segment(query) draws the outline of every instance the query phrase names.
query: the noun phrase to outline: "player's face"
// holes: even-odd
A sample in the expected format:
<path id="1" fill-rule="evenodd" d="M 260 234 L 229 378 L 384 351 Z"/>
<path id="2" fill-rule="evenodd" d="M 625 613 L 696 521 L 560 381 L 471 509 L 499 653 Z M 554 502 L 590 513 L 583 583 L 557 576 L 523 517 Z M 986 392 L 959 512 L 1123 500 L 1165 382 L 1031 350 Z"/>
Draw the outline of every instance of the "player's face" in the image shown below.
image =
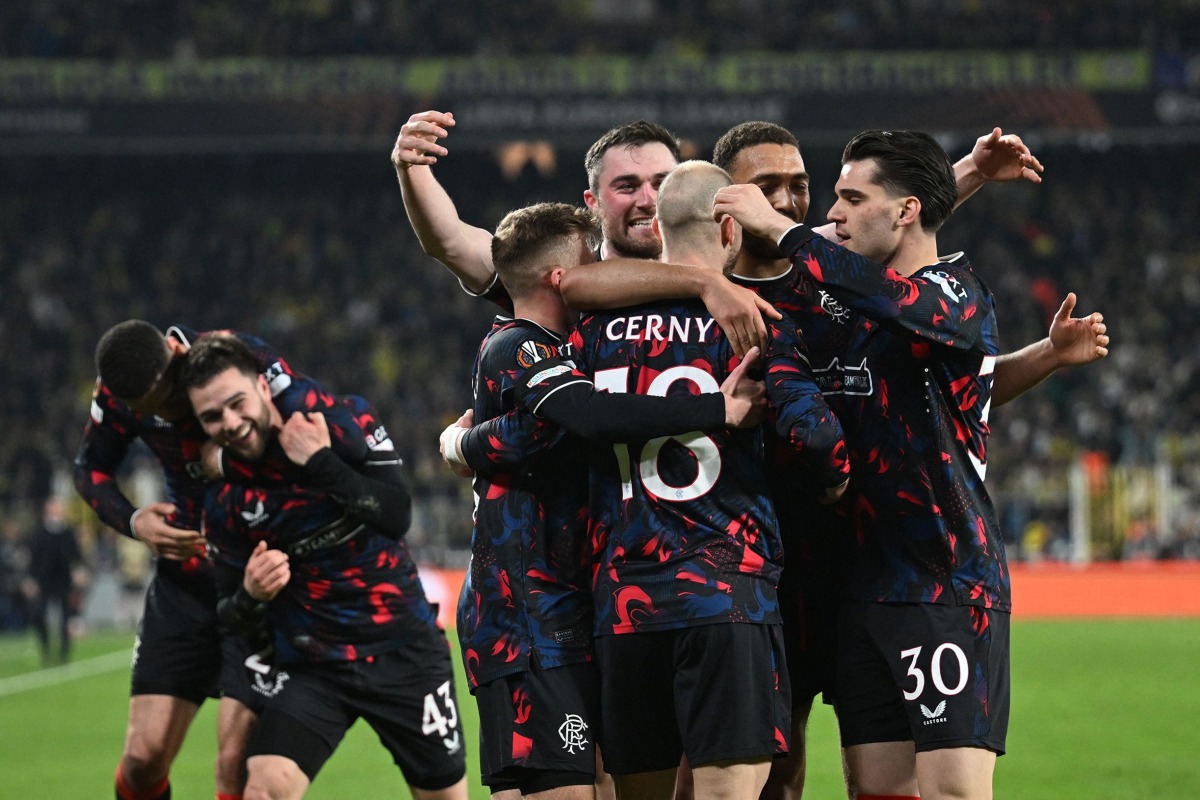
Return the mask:
<path id="1" fill-rule="evenodd" d="M 791 145 L 764 143 L 745 148 L 738 152 L 730 166 L 730 174 L 735 184 L 757 184 L 775 210 L 797 222 L 803 222 L 810 204 L 809 177 L 799 150 Z M 778 259 L 784 257 L 775 242 L 747 234 L 743 234 L 743 247 L 755 257 L 767 259 Z"/>
<path id="2" fill-rule="evenodd" d="M 584 191 L 585 202 L 600 218 L 603 237 L 612 255 L 636 258 L 657 259 L 661 252 L 661 242 L 652 229 L 659 187 L 663 179 L 678 164 L 669 149 L 659 141 L 631 147 L 617 146 L 605 151 L 598 179 L 598 189 Z"/>
<path id="3" fill-rule="evenodd" d="M 276 415 L 265 378 L 260 375 L 251 377 L 230 366 L 206 384 L 189 390 L 190 401 L 205 432 L 215 443 L 230 450 L 243 459 L 255 460 L 261 457 L 267 446 L 273 429 Z"/>
<path id="4" fill-rule="evenodd" d="M 839 243 L 854 252 L 885 265 L 890 262 L 899 244 L 901 229 L 897 223 L 904 209 L 904 198 L 892 195 L 875 181 L 877 166 L 874 158 L 845 163 L 835 189 L 838 198 L 826 217 L 835 224 L 835 232 Z"/>

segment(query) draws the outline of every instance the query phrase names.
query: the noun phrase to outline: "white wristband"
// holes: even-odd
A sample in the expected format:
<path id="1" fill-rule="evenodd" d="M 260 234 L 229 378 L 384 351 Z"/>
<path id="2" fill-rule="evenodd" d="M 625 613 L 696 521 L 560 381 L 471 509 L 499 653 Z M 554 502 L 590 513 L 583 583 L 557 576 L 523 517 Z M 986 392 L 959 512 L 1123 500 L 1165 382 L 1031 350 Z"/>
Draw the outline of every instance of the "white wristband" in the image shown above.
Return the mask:
<path id="1" fill-rule="evenodd" d="M 460 447 L 460 443 L 462 438 L 468 430 L 455 423 L 447 427 L 441 434 L 439 438 L 439 448 L 444 461 L 452 466 L 470 468 L 463 458 Z"/>
<path id="2" fill-rule="evenodd" d="M 130 536 L 135 540 L 141 541 L 140 540 L 136 533 L 134 523 L 136 519 L 142 512 L 145 508 L 136 508 L 129 520 Z"/>

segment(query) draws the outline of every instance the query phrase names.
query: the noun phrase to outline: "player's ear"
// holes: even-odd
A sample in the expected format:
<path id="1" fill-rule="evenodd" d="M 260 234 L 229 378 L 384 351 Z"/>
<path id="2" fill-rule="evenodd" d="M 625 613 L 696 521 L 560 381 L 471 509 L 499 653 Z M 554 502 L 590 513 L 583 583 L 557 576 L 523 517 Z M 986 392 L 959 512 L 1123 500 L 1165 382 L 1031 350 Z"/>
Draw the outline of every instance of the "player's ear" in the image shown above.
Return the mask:
<path id="1" fill-rule="evenodd" d="M 554 267 L 548 274 L 548 280 L 551 287 L 553 287 L 555 291 L 562 292 L 560 287 L 562 278 L 565 269 L 561 267 Z"/>
<path id="2" fill-rule="evenodd" d="M 720 231 L 722 247 L 728 247 L 734 244 L 736 238 L 738 233 L 738 224 L 732 216 L 724 215 L 718 223 Z"/>
<path id="3" fill-rule="evenodd" d="M 902 227 L 919 224 L 920 213 L 922 208 L 921 201 L 914 195 L 903 198 L 898 217 L 897 226 Z"/>
<path id="4" fill-rule="evenodd" d="M 596 211 L 598 204 L 598 199 L 594 192 L 589 188 L 583 192 L 583 196 L 584 202 L 587 208 L 592 211 Z"/>
<path id="5" fill-rule="evenodd" d="M 656 215 L 651 219 L 652 231 L 655 237 L 661 242 L 662 238 L 659 218 Z"/>

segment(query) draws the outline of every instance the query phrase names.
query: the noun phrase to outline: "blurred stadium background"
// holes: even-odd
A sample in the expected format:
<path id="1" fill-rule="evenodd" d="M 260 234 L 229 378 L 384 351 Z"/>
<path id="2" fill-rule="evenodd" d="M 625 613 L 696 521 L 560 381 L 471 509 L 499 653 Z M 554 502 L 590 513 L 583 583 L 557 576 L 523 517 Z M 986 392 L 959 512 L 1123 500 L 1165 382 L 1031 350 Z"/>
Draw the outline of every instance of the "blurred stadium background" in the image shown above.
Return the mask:
<path id="1" fill-rule="evenodd" d="M 18 0 L 0 5 L 0 508 L 5 626 L 19 626 L 19 544 L 49 492 L 72 497 L 70 470 L 94 380 L 92 349 L 103 330 L 125 318 L 255 331 L 298 367 L 338 390 L 364 394 L 377 404 L 407 461 L 419 502 L 411 541 L 424 565 L 455 569 L 465 564 L 470 528 L 470 487 L 440 467 L 436 434 L 468 405 L 470 359 L 495 310 L 463 294 L 445 269 L 423 254 L 405 219 L 388 152 L 408 114 L 428 108 L 453 111 L 458 121 L 436 171 L 467 221 L 491 228 L 508 209 L 537 200 L 580 201 L 583 151 L 605 129 L 640 116 L 661 121 L 683 137 L 688 156 L 708 157 L 714 139 L 735 122 L 767 118 L 797 133 L 813 180 L 812 222 L 829 208 L 841 144 L 862 128 L 929 129 L 956 158 L 993 125 L 1021 134 L 1046 166 L 1044 184 L 987 187 L 954 215 L 941 237 L 947 253 L 964 248 L 996 294 L 1005 350 L 1040 339 L 1066 291 L 1078 292 L 1081 311 L 1102 310 L 1113 338 L 1112 355 L 1100 364 L 1056 375 L 1009 406 L 993 410 L 989 481 L 1013 561 L 1200 560 L 1200 0 L 846 0 L 835 4 L 778 0 L 530 0 L 519 4 L 492 0 Z M 147 569 L 145 548 L 107 533 L 78 501 L 73 507 L 93 568 L 89 623 L 129 625 Z M 128 464 L 128 491 L 144 502 L 159 492 L 155 467 L 143 457 Z"/>

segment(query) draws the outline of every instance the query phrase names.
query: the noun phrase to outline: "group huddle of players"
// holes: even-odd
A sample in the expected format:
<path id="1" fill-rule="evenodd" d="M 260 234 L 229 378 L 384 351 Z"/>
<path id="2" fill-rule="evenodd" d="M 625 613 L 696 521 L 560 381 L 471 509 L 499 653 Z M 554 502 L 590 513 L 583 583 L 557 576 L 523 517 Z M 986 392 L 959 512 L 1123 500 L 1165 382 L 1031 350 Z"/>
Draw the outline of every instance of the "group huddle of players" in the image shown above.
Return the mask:
<path id="1" fill-rule="evenodd" d="M 857 797 L 986 797 L 1007 730 L 1009 579 L 999 529 L 984 484 L 988 408 L 1018 395 L 1059 367 L 1103 357 L 1109 340 L 1099 313 L 1074 319 L 1069 295 L 1046 340 L 1001 357 L 991 292 L 963 255 L 940 256 L 935 234 L 955 206 L 988 180 L 1039 179 L 1040 165 L 1018 138 L 995 130 L 955 165 L 933 138 L 917 132 L 864 132 L 847 146 L 826 228 L 805 227 L 810 185 L 795 137 L 770 122 L 736 125 L 715 145 L 713 162 L 680 162 L 676 137 L 656 123 L 637 122 L 610 130 L 587 152 L 587 209 L 551 202 L 511 211 L 493 233 L 464 224 L 431 172 L 454 117 L 433 111 L 412 115 L 392 153 L 410 221 L 422 243 L 472 291 L 502 306 L 473 367 L 473 408 L 441 435 L 444 458 L 476 482 L 472 555 L 456 623 L 470 689 L 480 710 L 480 771 L 492 794 L 583 798 L 605 789 L 605 771 L 623 798 L 798 796 L 804 782 L 804 723 L 818 693 L 838 712 L 850 791 Z M 412 504 L 387 428 L 364 398 L 333 395 L 252 336 L 226 331 L 204 333 L 129 320 L 108 331 L 96 350 L 100 378 L 76 467 L 76 486 L 109 526 L 147 543 L 160 557 L 139 629 L 126 746 L 115 778 L 117 798 L 169 798 L 168 771 L 200 702 L 220 691 L 217 797 L 300 797 L 356 718 L 370 722 L 418 799 L 466 798 L 465 754 L 448 647 L 404 543 Z M 135 508 L 116 486 L 115 473 L 137 437 L 161 460 L 172 502 Z"/>

